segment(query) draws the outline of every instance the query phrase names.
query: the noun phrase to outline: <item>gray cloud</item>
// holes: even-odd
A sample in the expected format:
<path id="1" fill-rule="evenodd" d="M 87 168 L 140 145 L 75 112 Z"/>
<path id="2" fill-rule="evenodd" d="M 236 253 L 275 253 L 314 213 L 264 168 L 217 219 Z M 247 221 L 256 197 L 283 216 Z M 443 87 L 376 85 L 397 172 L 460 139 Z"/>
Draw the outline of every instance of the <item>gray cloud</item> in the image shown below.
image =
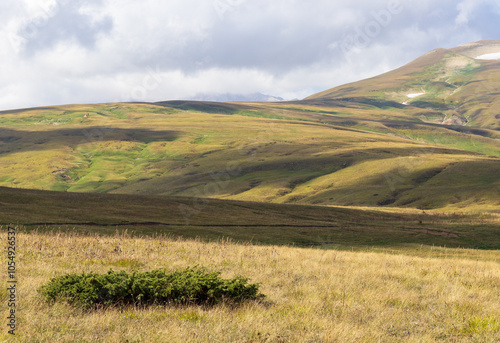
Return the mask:
<path id="1" fill-rule="evenodd" d="M 190 97 L 198 93 L 251 93 L 260 92 L 286 98 L 299 98 L 344 83 L 375 75 L 400 66 L 435 48 L 442 47 L 448 48 L 476 40 L 499 38 L 497 23 L 500 16 L 499 6 L 495 0 L 422 0 L 418 1 L 394 0 L 353 0 L 349 2 L 318 0 L 307 2 L 296 0 L 142 0 L 96 0 L 92 1 L 54 0 L 24 0 L 4 9 L 1 4 L 0 45 L 0 109 L 66 103 L 130 100 L 151 101 Z"/>
<path id="2" fill-rule="evenodd" d="M 38 13 L 18 30 L 17 34 L 21 37 L 25 39 L 25 43 L 23 52 L 30 56 L 41 50 L 51 49 L 60 42 L 72 42 L 90 49 L 94 47 L 100 34 L 109 33 L 112 28 L 112 19 L 108 16 L 96 19 L 92 14 L 84 12 L 85 7 L 98 11 L 102 1 L 92 1 L 88 2 L 81 0 L 61 0 L 56 2 L 54 6 L 48 7 L 40 7 Z"/>

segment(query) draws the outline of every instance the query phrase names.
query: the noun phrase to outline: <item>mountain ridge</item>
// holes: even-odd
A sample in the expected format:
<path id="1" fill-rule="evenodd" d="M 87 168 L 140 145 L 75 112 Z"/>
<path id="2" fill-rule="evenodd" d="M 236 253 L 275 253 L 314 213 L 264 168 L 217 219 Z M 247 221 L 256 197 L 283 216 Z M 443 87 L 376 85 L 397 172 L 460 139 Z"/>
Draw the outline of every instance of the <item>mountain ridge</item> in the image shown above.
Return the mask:
<path id="1" fill-rule="evenodd" d="M 273 102 L 284 101 L 284 99 L 280 97 L 269 95 L 264 94 L 257 92 L 253 93 L 244 94 L 228 93 L 199 93 L 194 96 L 187 99 L 188 100 L 201 101 L 224 102 Z"/>

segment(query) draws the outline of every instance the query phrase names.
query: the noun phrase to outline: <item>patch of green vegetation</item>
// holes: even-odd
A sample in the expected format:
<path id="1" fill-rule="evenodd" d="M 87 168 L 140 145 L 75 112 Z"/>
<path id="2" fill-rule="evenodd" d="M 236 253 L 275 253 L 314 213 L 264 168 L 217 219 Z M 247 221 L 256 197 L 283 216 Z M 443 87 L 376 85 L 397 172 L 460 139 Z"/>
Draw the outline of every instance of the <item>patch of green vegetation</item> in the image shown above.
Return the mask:
<path id="1" fill-rule="evenodd" d="M 456 72 L 458 75 L 465 76 L 472 76 L 474 75 L 482 69 L 482 66 L 479 64 L 473 63 L 471 62 L 465 67 L 457 70 Z"/>
<path id="2" fill-rule="evenodd" d="M 208 139 L 208 135 L 201 135 L 190 142 L 192 143 L 190 144 L 201 144 L 207 141 Z"/>
<path id="3" fill-rule="evenodd" d="M 46 126 L 50 126 L 63 125 L 71 124 L 76 121 L 78 117 L 82 118 L 84 114 L 78 115 L 73 114 L 75 113 L 60 112 L 58 113 L 50 113 L 27 117 L 21 116 L 0 117 L 0 125 L 10 127 L 22 127 L 34 125 Z"/>
<path id="4" fill-rule="evenodd" d="M 450 109 L 444 100 L 438 99 L 432 99 L 429 97 L 424 98 L 426 99 L 420 99 L 409 102 L 410 105 L 420 108 L 429 108 L 434 110 L 445 111 Z"/>
<path id="5" fill-rule="evenodd" d="M 114 116 L 119 119 L 126 119 L 128 118 L 127 114 L 122 111 L 118 110 L 114 110 L 116 111 L 113 111 Z"/>
<path id="6" fill-rule="evenodd" d="M 463 332 L 471 336 L 476 335 L 483 335 L 488 332 L 500 332 L 500 319 L 496 317 L 491 316 L 483 318 L 482 317 L 474 316 L 469 319 L 466 325 L 463 330 Z"/>
<path id="7" fill-rule="evenodd" d="M 290 118 L 285 117 L 285 116 L 268 113 L 256 110 L 238 110 L 233 113 L 234 115 L 238 115 L 243 116 L 260 118 L 273 119 L 285 120 L 289 120 Z"/>
<path id="8" fill-rule="evenodd" d="M 240 277 L 232 279 L 221 279 L 218 272 L 208 272 L 203 269 L 188 268 L 183 270 L 168 273 L 164 270 L 155 270 L 148 272 L 138 272 L 131 274 L 124 271 L 118 272 L 110 270 L 105 274 L 90 273 L 74 274 L 68 274 L 55 278 L 39 289 L 39 293 L 50 303 L 58 301 L 65 301 L 73 305 L 87 309 L 102 307 L 131 305 L 137 306 L 181 304 L 213 305 L 223 302 L 232 302 L 236 303 L 246 300 L 255 300 L 265 297 L 258 292 L 259 284 L 248 284 L 248 279 Z"/>
<path id="9" fill-rule="evenodd" d="M 448 134 L 435 133 L 435 130 L 428 131 L 418 130 L 398 130 L 398 133 L 410 139 L 418 142 L 422 142 L 456 148 L 462 150 L 484 154 L 489 156 L 500 157 L 500 151 L 494 141 L 490 141 L 471 135 L 462 135 L 449 132 Z"/>
<path id="10" fill-rule="evenodd" d="M 7 183 L 13 181 L 14 181 L 14 177 L 5 175 L 6 176 L 1 176 L 0 178 L 0 182 L 5 183 L 3 182 Z"/>

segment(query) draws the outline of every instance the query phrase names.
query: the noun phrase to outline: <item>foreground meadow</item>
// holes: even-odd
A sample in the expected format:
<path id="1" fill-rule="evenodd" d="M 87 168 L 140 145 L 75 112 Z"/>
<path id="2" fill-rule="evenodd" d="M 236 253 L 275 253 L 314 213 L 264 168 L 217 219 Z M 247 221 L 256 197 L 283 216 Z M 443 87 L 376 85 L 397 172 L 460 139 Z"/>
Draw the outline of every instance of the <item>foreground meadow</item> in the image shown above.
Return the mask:
<path id="1" fill-rule="evenodd" d="M 6 328 L 7 306 L 6 286 L 0 290 L 2 326 L 0 342 L 496 342 L 500 341 L 500 253 L 496 251 L 434 248 L 422 246 L 402 248 L 392 251 L 346 251 L 238 244 L 228 241 L 208 243 L 196 240 L 181 240 L 168 237 L 134 238 L 121 234 L 107 237 L 61 233 L 21 233 L 17 235 L 17 270 L 18 276 L 17 331 L 15 336 L 9 335 Z M 36 290 L 52 278 L 65 273 L 104 272 L 110 270 L 142 271 L 160 268 L 172 270 L 196 265 L 203 266 L 212 271 L 220 271 L 223 278 L 239 276 L 248 277 L 250 282 L 261 284 L 260 291 L 266 295 L 266 300 L 246 303 L 239 306 L 219 305 L 209 308 L 190 306 L 138 308 L 113 308 L 87 312 L 62 303 L 48 305 L 38 295 Z M 2 230 L 2 242 L 6 243 L 6 230 Z"/>

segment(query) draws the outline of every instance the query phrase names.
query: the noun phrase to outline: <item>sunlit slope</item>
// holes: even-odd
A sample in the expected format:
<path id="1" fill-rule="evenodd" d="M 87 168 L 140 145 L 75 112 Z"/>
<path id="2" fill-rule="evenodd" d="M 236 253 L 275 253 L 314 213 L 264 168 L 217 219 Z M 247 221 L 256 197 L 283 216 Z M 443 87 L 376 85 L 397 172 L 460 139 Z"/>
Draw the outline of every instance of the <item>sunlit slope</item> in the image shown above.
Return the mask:
<path id="1" fill-rule="evenodd" d="M 499 207 L 500 169 L 498 131 L 484 129 L 469 132 L 443 125 L 427 124 L 404 113 L 372 104 L 351 104 L 333 103 L 326 107 L 307 103 L 253 104 L 226 104 L 191 102 L 170 102 L 158 104 L 113 104 L 64 106 L 4 112 L 0 113 L 0 186 L 73 191 L 193 196 L 284 203 L 298 203 L 334 205 L 393 206 L 497 211 Z"/>
<path id="2" fill-rule="evenodd" d="M 493 53 L 500 53 L 500 41 L 479 41 L 451 49 L 437 49 L 430 52 L 400 68 L 372 78 L 333 88 L 311 96 L 306 100 L 325 101 L 336 99 L 342 99 L 354 102 L 366 102 L 374 99 L 394 102 L 392 106 L 426 121 L 451 125 L 464 125 L 496 130 L 500 128 L 500 116 L 498 110 L 500 103 L 500 61 L 479 59 L 477 57 Z M 404 104 L 403 109 L 398 104 Z"/>

